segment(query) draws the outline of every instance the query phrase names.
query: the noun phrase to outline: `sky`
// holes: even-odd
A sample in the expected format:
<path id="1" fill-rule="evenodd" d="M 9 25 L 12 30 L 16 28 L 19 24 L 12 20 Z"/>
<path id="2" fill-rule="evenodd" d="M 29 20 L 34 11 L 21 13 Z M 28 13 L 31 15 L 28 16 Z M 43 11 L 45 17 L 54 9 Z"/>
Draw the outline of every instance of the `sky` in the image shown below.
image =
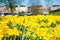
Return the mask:
<path id="1" fill-rule="evenodd" d="M 39 5 L 44 5 L 42 6 L 47 7 L 53 5 L 60 5 L 60 0 L 50 0 L 49 2 L 46 0 L 39 0 Z M 36 4 L 37 0 L 15 0 L 17 1 L 13 0 L 18 3 L 16 3 L 16 5 L 20 5 L 31 6 L 34 1 Z M 0 3 L 0 6 L 3 6 L 4 4 L 5 3 Z M 48 6 L 48 4 L 49 4 L 49 5 Z"/>

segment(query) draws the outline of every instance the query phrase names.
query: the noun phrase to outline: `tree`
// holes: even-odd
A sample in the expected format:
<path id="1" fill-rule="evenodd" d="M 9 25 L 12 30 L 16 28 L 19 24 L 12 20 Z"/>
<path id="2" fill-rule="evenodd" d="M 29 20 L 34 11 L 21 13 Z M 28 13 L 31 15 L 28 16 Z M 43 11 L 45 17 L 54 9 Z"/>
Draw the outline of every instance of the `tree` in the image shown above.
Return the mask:
<path id="1" fill-rule="evenodd" d="M 46 6 L 48 10 L 49 12 L 50 10 L 50 8 L 53 3 L 53 0 L 45 0 Z"/>
<path id="2" fill-rule="evenodd" d="M 39 13 L 38 10 L 39 12 L 39 0 L 37 0 L 33 2 L 31 8 L 32 15 L 35 15 Z"/>
<path id="3" fill-rule="evenodd" d="M 9 8 L 12 16 L 15 10 L 15 5 L 18 3 L 16 1 L 18 0 L 0 0 L 0 2 L 5 4 L 4 7 L 5 5 L 5 9 L 9 10 Z M 19 2 L 20 2 L 20 1 L 19 0 Z"/>
<path id="4" fill-rule="evenodd" d="M 6 8 L 10 9 L 11 13 L 12 16 L 15 9 L 14 3 L 13 0 L 8 0 L 8 5 L 6 5 Z"/>

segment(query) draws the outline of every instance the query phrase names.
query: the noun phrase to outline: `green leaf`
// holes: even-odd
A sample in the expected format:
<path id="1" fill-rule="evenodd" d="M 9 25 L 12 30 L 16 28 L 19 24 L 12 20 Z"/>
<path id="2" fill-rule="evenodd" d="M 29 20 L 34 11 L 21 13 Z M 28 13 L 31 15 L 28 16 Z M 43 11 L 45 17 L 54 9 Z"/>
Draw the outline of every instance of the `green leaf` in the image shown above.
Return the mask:
<path id="1" fill-rule="evenodd" d="M 10 39 L 6 36 L 5 36 L 1 39 L 4 40 L 8 40 Z"/>
<path id="2" fill-rule="evenodd" d="M 16 40 L 16 37 L 14 36 L 13 35 L 12 40 Z"/>
<path id="3" fill-rule="evenodd" d="M 58 36 L 56 40 L 60 40 L 60 36 L 59 38 Z"/>
<path id="4" fill-rule="evenodd" d="M 20 40 L 20 37 L 18 36 L 16 36 L 16 40 Z"/>
<path id="5" fill-rule="evenodd" d="M 20 25 L 18 24 L 16 24 L 16 27 L 19 31 L 20 29 Z"/>
<path id="6" fill-rule="evenodd" d="M 57 24 L 53 23 L 52 22 L 51 27 L 55 27 L 56 25 Z"/>
<path id="7" fill-rule="evenodd" d="M 10 20 L 8 24 L 7 22 L 7 26 L 12 29 L 13 27 L 12 21 L 11 23 Z"/>
<path id="8" fill-rule="evenodd" d="M 24 40 L 29 40 L 29 38 L 27 37 L 25 37 Z"/>
<path id="9" fill-rule="evenodd" d="M 45 23 L 48 23 L 48 20 L 41 20 Z"/>
<path id="10" fill-rule="evenodd" d="M 42 40 L 37 36 L 35 40 Z"/>
<path id="11" fill-rule="evenodd" d="M 57 21 L 57 24 L 60 24 L 60 21 Z"/>
<path id="12" fill-rule="evenodd" d="M 42 22 L 38 19 L 37 22 L 39 24 Z"/>

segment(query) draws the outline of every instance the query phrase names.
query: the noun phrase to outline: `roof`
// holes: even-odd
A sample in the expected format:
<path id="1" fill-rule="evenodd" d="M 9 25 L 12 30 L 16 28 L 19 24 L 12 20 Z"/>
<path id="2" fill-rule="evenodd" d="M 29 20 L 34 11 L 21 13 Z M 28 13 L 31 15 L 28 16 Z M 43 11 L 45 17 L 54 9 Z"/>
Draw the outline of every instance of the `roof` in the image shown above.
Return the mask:
<path id="1" fill-rule="evenodd" d="M 20 6 L 21 7 L 25 7 L 25 5 L 13 5 L 16 7 Z M 5 6 L 1 6 L 0 4 L 0 7 L 4 7 Z"/>
<path id="2" fill-rule="evenodd" d="M 60 6 L 60 5 L 51 5 L 54 7 Z"/>
<path id="3" fill-rule="evenodd" d="M 38 7 L 42 7 L 42 5 L 38 5 L 40 6 L 36 6 Z M 31 5 L 29 8 L 32 7 Z"/>

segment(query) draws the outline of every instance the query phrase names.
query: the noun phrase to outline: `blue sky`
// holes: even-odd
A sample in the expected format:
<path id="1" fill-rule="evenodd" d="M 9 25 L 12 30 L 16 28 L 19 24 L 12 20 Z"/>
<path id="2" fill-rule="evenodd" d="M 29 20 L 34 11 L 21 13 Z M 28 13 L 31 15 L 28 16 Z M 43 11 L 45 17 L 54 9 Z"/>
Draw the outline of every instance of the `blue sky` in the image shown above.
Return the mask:
<path id="1" fill-rule="evenodd" d="M 36 3 L 37 0 L 16 0 L 17 4 L 16 2 L 16 5 L 20 5 L 31 6 L 34 1 Z M 60 0 L 50 0 L 49 2 L 49 6 L 54 5 L 60 5 Z M 48 3 L 46 0 L 39 0 L 39 5 L 44 5 L 42 6 L 47 7 Z M 4 3 L 0 3 L 0 7 L 2 5 L 4 5 Z M 51 4 L 50 5 L 50 3 L 51 3 Z"/>
<path id="2" fill-rule="evenodd" d="M 37 0 L 21 0 L 22 4 L 29 5 L 33 2 L 36 2 Z M 60 5 L 60 0 L 50 0 L 52 3 L 53 1 L 52 5 Z M 46 4 L 45 0 L 39 0 L 41 2 L 39 3 L 45 5 Z"/>
<path id="3" fill-rule="evenodd" d="M 52 5 L 60 5 L 60 0 L 50 0 L 49 3 L 47 2 L 47 0 L 39 0 L 39 4 L 44 6 L 43 7 L 45 7 L 45 8 Z M 36 3 L 37 0 L 21 0 L 22 1 L 22 5 L 31 6 L 34 1 Z M 48 4 L 49 4 L 49 5 Z M 48 6 L 47 5 L 48 5 Z"/>

